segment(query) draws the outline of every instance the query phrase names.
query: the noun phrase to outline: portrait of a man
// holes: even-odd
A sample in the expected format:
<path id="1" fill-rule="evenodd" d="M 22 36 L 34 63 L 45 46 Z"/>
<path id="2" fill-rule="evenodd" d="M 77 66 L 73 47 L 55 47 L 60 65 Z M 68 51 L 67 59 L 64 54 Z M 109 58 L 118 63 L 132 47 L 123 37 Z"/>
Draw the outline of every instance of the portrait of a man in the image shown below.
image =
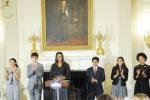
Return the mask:
<path id="1" fill-rule="evenodd" d="M 90 17 L 91 19 L 90 12 L 91 14 L 89 7 L 90 4 L 89 3 L 90 0 L 44 0 L 43 4 L 42 4 L 44 8 L 42 15 L 43 20 L 42 20 L 44 25 L 42 25 L 43 27 L 43 47 L 47 49 L 52 49 L 56 46 L 57 47 L 61 46 L 65 51 L 65 48 L 69 49 L 69 47 L 73 46 L 73 48 L 78 49 L 87 48 L 92 45 L 89 43 L 90 39 L 91 31 L 89 25 L 91 22 Z"/>

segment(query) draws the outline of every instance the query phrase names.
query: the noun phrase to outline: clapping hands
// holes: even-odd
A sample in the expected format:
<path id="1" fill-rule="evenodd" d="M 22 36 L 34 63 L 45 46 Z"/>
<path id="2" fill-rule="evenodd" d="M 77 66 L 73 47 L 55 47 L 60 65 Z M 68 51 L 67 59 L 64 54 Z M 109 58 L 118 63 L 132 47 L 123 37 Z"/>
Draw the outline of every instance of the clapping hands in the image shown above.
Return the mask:
<path id="1" fill-rule="evenodd" d="M 141 74 L 144 76 L 142 77 L 147 77 L 147 75 L 146 75 L 144 70 Z"/>
<path id="2" fill-rule="evenodd" d="M 121 73 L 122 76 L 124 74 L 124 70 L 122 70 Z"/>
<path id="3" fill-rule="evenodd" d="M 136 70 L 137 75 L 139 75 L 141 72 L 141 70 L 139 69 Z"/>

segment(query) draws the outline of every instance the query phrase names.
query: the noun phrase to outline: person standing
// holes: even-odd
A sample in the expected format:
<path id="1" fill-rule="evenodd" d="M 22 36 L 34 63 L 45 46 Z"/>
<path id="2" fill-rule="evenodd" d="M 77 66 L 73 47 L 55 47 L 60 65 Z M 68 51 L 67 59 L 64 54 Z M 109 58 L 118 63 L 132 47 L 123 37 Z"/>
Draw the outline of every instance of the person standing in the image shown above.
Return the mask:
<path id="1" fill-rule="evenodd" d="M 136 81 L 134 89 L 134 94 L 136 95 L 138 93 L 143 93 L 149 96 L 150 98 L 150 88 L 149 84 L 150 74 L 150 66 L 146 64 L 147 58 L 146 54 L 144 53 L 138 53 L 137 56 L 137 60 L 139 63 L 139 65 L 135 66 L 134 69 L 134 80 Z"/>
<path id="2" fill-rule="evenodd" d="M 87 69 L 87 74 L 88 88 L 88 95 L 87 96 L 88 100 L 94 100 L 95 96 L 97 97 L 103 94 L 104 90 L 103 89 L 102 82 L 106 81 L 105 80 L 105 74 L 104 69 L 98 66 L 99 62 L 99 58 L 97 57 L 93 57 L 92 60 L 93 66 L 91 66 L 91 67 Z"/>
<path id="3" fill-rule="evenodd" d="M 21 71 L 17 64 L 17 62 L 15 58 L 11 58 L 9 61 L 10 68 L 7 69 L 6 67 L 5 72 L 5 78 L 7 81 L 7 100 L 20 100 L 20 85 Z"/>
<path id="4" fill-rule="evenodd" d="M 29 94 L 30 100 L 41 100 L 41 95 L 43 86 L 42 83 L 42 79 L 44 71 L 44 69 L 43 65 L 38 62 L 38 53 L 35 52 L 31 54 L 31 61 L 32 59 L 31 65 L 30 63 L 27 67 L 27 77 L 29 78 L 27 87 Z"/>
<path id="5" fill-rule="evenodd" d="M 68 63 L 65 62 L 64 57 L 62 52 L 57 52 L 56 55 L 55 59 L 55 63 L 52 64 L 50 71 L 50 79 L 53 80 L 59 80 L 61 82 L 65 82 L 67 85 L 71 77 L 70 67 Z M 68 89 L 70 87 L 66 86 L 64 87 L 63 85 L 62 88 L 59 89 L 59 100 L 69 100 Z M 53 90 L 53 95 L 52 100 L 57 100 L 56 90 Z"/>
<path id="6" fill-rule="evenodd" d="M 117 62 L 116 67 L 115 65 L 112 69 L 111 76 L 111 78 L 113 82 L 112 83 L 112 95 L 114 98 L 114 100 L 124 100 L 124 98 L 128 96 L 127 91 L 126 82 L 128 79 L 128 69 L 125 64 L 124 58 L 123 57 L 119 57 L 117 58 Z"/>

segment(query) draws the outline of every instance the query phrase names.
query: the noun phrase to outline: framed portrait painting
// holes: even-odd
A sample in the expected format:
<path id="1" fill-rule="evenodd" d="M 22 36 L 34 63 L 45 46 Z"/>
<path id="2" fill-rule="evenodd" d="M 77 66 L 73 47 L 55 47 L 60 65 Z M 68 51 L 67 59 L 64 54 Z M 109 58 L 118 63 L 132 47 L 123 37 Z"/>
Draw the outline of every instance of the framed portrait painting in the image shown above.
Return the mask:
<path id="1" fill-rule="evenodd" d="M 77 50 L 92 49 L 92 6 L 92 0 L 42 0 L 42 42 L 43 50 L 49 51 L 54 50 Z"/>

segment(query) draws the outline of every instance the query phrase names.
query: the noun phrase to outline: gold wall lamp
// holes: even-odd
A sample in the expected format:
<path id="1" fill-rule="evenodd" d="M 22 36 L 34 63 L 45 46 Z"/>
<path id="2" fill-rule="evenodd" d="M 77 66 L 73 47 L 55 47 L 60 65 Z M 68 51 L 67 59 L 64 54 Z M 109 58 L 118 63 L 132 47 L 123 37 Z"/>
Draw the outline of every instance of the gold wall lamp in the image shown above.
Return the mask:
<path id="1" fill-rule="evenodd" d="M 150 33 L 149 31 L 147 35 L 144 35 L 144 39 L 146 43 L 146 45 L 150 50 Z"/>
<path id="2" fill-rule="evenodd" d="M 99 55 L 104 55 L 103 40 L 104 42 L 104 35 L 99 31 L 97 35 L 95 36 L 96 44 L 97 48 L 96 46 L 96 54 Z"/>
<path id="3" fill-rule="evenodd" d="M 34 34 L 33 35 L 29 37 L 29 41 L 32 45 L 32 46 L 31 52 L 38 52 L 37 47 L 37 42 L 41 41 L 40 40 L 40 37 Z"/>

